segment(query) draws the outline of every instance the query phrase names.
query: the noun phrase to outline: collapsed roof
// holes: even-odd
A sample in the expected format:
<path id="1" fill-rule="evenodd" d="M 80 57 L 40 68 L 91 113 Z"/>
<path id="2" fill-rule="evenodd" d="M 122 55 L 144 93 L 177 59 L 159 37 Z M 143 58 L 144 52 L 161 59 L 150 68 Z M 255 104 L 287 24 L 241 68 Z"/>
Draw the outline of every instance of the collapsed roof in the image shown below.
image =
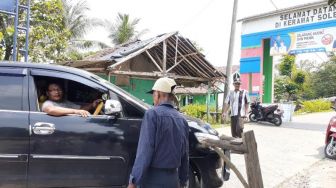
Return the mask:
<path id="1" fill-rule="evenodd" d="M 81 61 L 67 62 L 61 63 L 64 65 L 79 68 L 93 72 L 100 72 L 112 75 L 118 75 L 153 78 L 155 79 L 159 77 L 166 76 L 172 77 L 182 84 L 185 83 L 190 86 L 196 86 L 202 83 L 208 83 L 217 80 L 222 80 L 226 77 L 225 74 L 219 71 L 205 59 L 205 56 L 194 46 L 190 40 L 181 36 L 176 32 L 164 34 L 145 40 L 132 42 L 120 45 L 113 48 L 105 49 Z"/>

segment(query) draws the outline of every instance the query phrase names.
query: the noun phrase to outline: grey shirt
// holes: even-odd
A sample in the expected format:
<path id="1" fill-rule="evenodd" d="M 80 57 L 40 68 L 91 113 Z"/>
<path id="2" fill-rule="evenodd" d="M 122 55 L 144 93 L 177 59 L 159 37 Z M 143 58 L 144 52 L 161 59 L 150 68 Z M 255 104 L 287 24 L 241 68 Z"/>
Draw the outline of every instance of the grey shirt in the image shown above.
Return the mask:
<path id="1" fill-rule="evenodd" d="M 42 106 L 42 111 L 46 110 L 44 109 L 50 106 L 61 107 L 65 108 L 80 109 L 81 106 L 71 102 L 67 100 L 65 100 L 61 102 L 57 102 L 49 100 L 48 100 L 44 102 Z"/>

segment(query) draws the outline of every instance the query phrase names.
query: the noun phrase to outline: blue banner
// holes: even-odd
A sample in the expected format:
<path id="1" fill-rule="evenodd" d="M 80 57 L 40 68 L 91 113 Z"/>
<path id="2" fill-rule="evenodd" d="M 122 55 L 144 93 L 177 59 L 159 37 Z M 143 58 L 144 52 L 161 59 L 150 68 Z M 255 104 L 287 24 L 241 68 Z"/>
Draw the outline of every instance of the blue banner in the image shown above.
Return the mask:
<path id="1" fill-rule="evenodd" d="M 16 0 L 0 0 L 0 13 L 2 9 L 2 11 L 5 11 L 15 13 L 16 5 Z"/>
<path id="2" fill-rule="evenodd" d="M 291 50 L 290 49 L 289 54 L 298 54 L 307 53 L 322 52 L 326 52 L 326 49 L 323 47 L 319 47 L 321 48 L 316 48 L 300 49 Z"/>

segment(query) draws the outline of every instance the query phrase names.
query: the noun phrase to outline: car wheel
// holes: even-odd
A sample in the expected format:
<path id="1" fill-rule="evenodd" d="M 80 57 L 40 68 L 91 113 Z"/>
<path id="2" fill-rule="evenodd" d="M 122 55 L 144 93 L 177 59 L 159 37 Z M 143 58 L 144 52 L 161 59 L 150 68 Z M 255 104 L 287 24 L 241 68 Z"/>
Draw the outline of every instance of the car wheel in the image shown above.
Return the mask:
<path id="1" fill-rule="evenodd" d="M 196 171 L 191 168 L 189 170 L 189 186 L 187 187 L 192 188 L 206 188 L 206 187 L 203 182 L 200 174 Z"/>
<path id="2" fill-rule="evenodd" d="M 327 145 L 326 145 L 324 150 L 325 154 L 326 157 L 330 159 L 335 159 L 336 161 L 336 143 L 333 138 L 329 140 Z"/>
<path id="3" fill-rule="evenodd" d="M 257 122 L 257 119 L 255 114 L 253 113 L 252 112 L 249 116 L 250 121 L 253 122 Z"/>
<path id="4" fill-rule="evenodd" d="M 282 120 L 280 115 L 275 114 L 274 117 L 273 121 L 272 119 L 273 124 L 277 125 L 275 126 L 280 126 L 282 124 Z"/>

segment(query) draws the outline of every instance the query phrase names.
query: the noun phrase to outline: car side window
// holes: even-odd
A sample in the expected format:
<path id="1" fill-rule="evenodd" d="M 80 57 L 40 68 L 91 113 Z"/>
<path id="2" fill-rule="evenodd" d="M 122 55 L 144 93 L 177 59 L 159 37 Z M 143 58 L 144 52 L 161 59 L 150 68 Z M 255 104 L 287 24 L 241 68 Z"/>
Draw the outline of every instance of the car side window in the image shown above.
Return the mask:
<path id="1" fill-rule="evenodd" d="M 0 73 L 0 109 L 11 110 L 22 110 L 23 106 L 22 96 L 23 92 L 23 79 L 24 77 L 20 75 L 10 74 Z"/>
<path id="2" fill-rule="evenodd" d="M 130 102 L 119 96 L 119 100 L 120 102 L 125 116 L 131 118 L 143 118 L 144 113 L 133 104 Z"/>

